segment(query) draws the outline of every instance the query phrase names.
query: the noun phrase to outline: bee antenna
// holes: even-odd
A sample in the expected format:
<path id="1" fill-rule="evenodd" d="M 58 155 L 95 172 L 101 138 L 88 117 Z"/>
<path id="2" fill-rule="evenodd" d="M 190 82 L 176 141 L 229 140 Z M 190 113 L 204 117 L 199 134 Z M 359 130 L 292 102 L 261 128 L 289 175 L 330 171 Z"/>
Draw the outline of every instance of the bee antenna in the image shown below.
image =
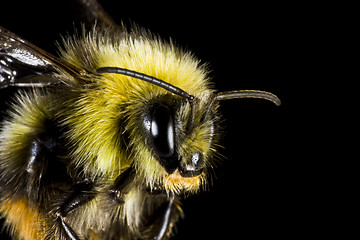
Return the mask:
<path id="1" fill-rule="evenodd" d="M 243 98 L 251 98 L 264 99 L 273 102 L 275 105 L 280 106 L 281 102 L 279 98 L 275 95 L 271 93 L 263 91 L 255 90 L 236 90 L 234 91 L 227 91 L 216 94 L 215 99 L 219 101 L 221 100 L 225 100 Z"/>
<path id="2" fill-rule="evenodd" d="M 206 120 L 212 108 L 215 101 L 219 101 L 226 100 L 244 98 L 251 98 L 264 99 L 273 102 L 275 105 L 280 106 L 281 104 L 281 100 L 275 95 L 271 93 L 265 91 L 253 90 L 236 90 L 232 91 L 228 91 L 220 92 L 213 96 L 213 98 L 212 98 L 205 116 Z"/>
<path id="3" fill-rule="evenodd" d="M 171 92 L 175 94 L 185 98 L 186 98 L 191 104 L 194 99 L 194 97 L 183 90 L 175 86 L 157 78 L 141 73 L 127 69 L 115 67 L 103 67 L 97 69 L 97 73 L 113 73 L 120 74 L 132 77 L 141 80 L 151 83 Z"/>

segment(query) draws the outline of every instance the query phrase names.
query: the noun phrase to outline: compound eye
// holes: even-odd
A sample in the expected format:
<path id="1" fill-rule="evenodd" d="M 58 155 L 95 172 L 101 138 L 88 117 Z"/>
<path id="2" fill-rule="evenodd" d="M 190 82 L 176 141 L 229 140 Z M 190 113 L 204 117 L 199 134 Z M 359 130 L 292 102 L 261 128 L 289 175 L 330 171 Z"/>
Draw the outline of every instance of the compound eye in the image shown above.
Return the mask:
<path id="1" fill-rule="evenodd" d="M 167 158 L 171 157 L 174 153 L 174 123 L 171 111 L 168 106 L 164 105 L 158 105 L 154 110 L 152 114 L 151 127 L 151 136 L 153 141 L 153 145 L 156 152 L 161 158 Z"/>

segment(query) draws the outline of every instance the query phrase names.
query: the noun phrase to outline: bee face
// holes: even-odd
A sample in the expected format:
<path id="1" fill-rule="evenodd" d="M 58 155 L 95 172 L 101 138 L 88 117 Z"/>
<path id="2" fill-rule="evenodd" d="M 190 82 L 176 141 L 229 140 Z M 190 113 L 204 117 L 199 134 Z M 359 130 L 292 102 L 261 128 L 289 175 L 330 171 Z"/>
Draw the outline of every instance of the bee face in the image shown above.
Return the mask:
<path id="1" fill-rule="evenodd" d="M 142 124 L 142 130 L 143 134 L 136 134 L 146 136 L 143 140 L 143 147 L 137 149 L 138 153 L 145 148 L 150 154 L 142 154 L 142 156 L 149 156 L 148 160 L 142 158 L 138 160 L 138 166 L 139 170 L 144 172 L 144 177 L 149 175 L 147 185 L 161 187 L 170 192 L 188 191 L 195 192 L 199 190 L 206 182 L 208 172 L 208 168 L 212 166 L 212 159 L 215 152 L 216 139 L 215 134 L 216 130 L 214 126 L 218 118 L 214 107 L 211 118 L 205 116 L 208 110 L 207 105 L 203 103 L 208 102 L 212 92 L 209 90 L 204 92 L 201 98 L 197 98 L 192 102 L 168 94 L 155 99 L 142 108 L 146 110 L 144 115 L 141 115 L 139 120 Z"/>

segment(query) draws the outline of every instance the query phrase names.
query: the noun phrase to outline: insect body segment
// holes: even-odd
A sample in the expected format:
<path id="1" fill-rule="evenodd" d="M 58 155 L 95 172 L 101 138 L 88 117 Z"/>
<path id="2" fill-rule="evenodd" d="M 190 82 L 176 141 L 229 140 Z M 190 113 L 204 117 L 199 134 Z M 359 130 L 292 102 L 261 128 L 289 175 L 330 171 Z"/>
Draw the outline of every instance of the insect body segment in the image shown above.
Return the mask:
<path id="1" fill-rule="evenodd" d="M 243 90 L 217 93 L 212 87 L 207 69 L 191 54 L 140 29 L 127 30 L 123 27 L 115 28 L 114 23 L 95 1 L 88 0 L 90 19 L 100 18 L 105 25 L 99 24 L 79 37 L 66 37 L 59 58 L 50 55 L 5 29 L 0 28 L 0 88 L 26 86 L 31 88 L 19 91 L 0 129 L 0 212 L 11 235 L 15 238 L 28 240 L 39 239 L 53 240 L 114 239 L 170 239 L 176 222 L 184 216 L 181 207 L 181 196 L 197 193 L 207 187 L 217 160 L 220 134 L 219 124 L 221 120 L 218 111 L 220 101 L 238 98 L 262 98 L 280 105 L 280 100 L 273 94 L 261 91 Z M 36 66 L 33 61 L 44 63 Z M 15 70 L 20 74 L 10 74 Z"/>

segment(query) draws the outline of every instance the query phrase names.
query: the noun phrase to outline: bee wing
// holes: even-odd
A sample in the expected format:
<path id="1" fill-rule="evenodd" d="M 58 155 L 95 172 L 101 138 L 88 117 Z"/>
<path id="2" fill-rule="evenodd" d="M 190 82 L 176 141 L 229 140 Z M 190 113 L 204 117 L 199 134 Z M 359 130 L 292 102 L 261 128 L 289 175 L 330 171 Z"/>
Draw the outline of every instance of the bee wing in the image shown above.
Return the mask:
<path id="1" fill-rule="evenodd" d="M 64 82 L 63 77 L 60 81 L 60 76 L 64 74 L 68 76 L 69 81 L 80 82 L 85 77 L 86 73 L 78 68 L 46 52 L 32 44 L 17 36 L 13 33 L 1 27 L 0 28 L 0 89 L 10 86 L 27 87 L 41 87 Z"/>

